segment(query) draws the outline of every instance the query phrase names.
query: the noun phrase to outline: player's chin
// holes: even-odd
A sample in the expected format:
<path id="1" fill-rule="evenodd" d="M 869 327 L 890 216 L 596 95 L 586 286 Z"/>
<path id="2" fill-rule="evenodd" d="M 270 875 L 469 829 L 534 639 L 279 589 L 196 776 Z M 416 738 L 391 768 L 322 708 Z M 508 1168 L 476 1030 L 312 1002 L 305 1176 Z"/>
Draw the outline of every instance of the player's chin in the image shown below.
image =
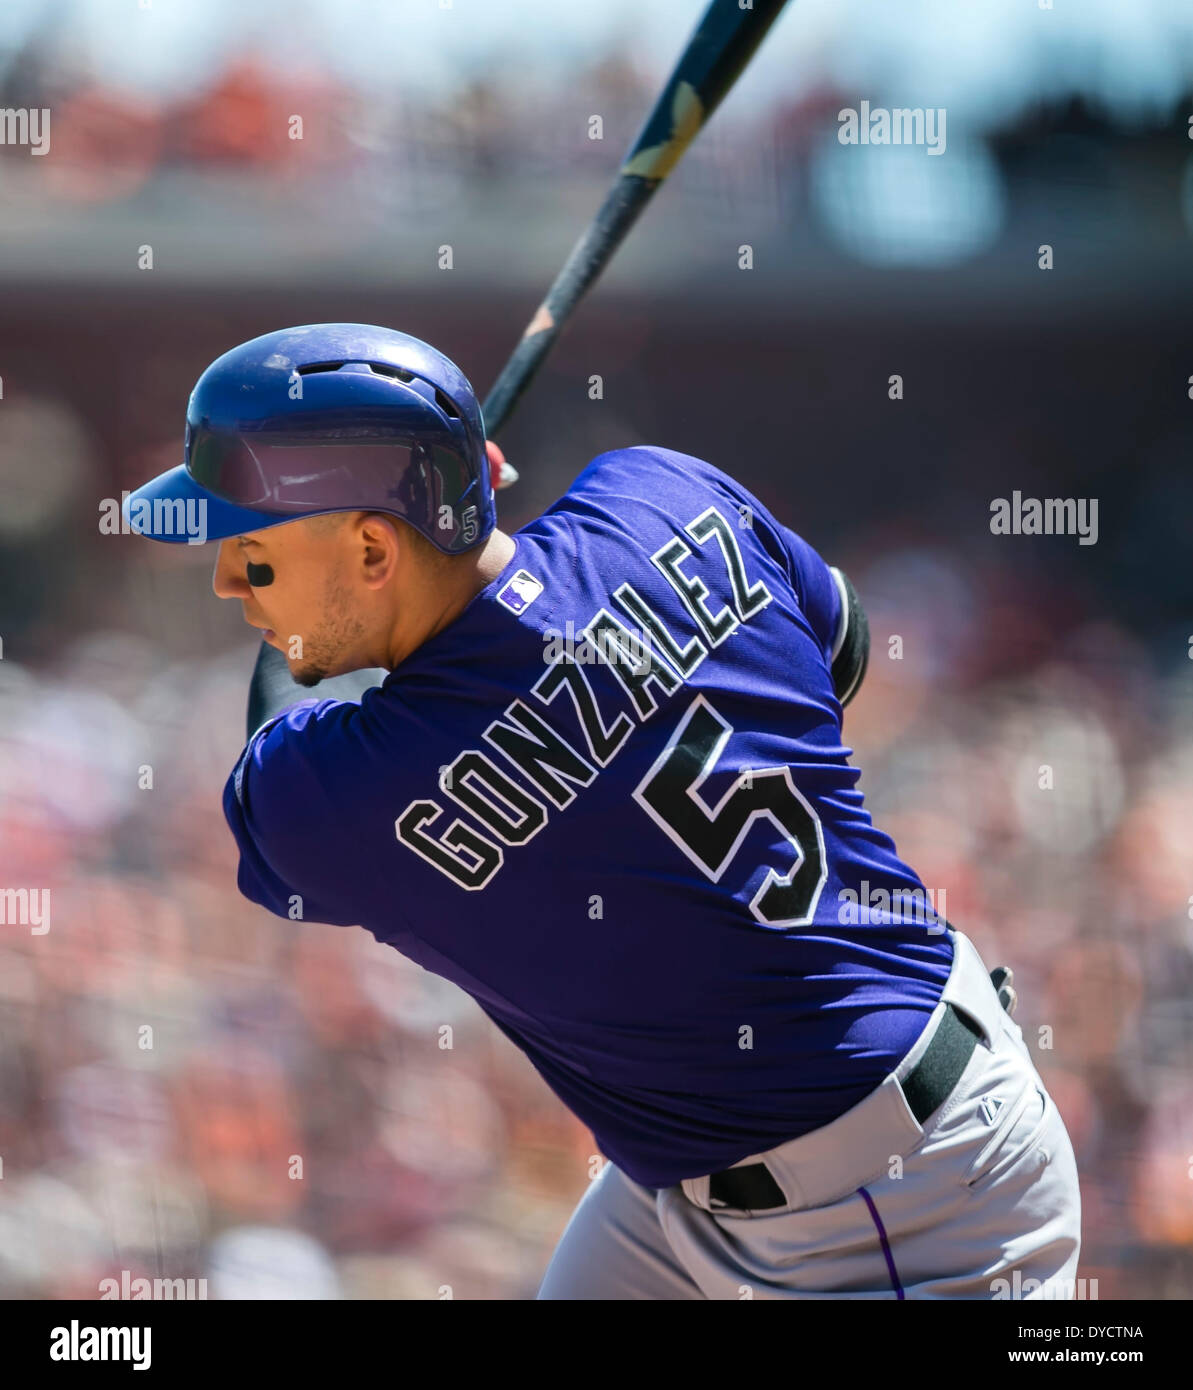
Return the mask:
<path id="1" fill-rule="evenodd" d="M 296 685 L 300 685 L 304 688 L 309 689 L 321 681 L 326 681 L 332 671 L 326 671 L 320 666 L 300 666 L 298 670 L 291 668 L 291 675 Z"/>
<path id="2" fill-rule="evenodd" d="M 290 662 L 290 674 L 295 683 L 305 688 L 311 688 L 317 685 L 329 676 L 329 671 L 324 668 L 308 664 L 296 665 Z"/>

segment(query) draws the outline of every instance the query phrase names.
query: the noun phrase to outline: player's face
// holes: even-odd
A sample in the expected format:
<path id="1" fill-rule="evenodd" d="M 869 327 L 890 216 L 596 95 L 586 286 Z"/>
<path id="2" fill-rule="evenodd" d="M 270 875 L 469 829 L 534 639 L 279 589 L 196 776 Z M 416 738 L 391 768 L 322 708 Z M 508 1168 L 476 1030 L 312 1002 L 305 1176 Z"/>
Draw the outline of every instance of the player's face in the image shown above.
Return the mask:
<path id="1" fill-rule="evenodd" d="M 347 541 L 351 518 L 349 513 L 343 517 L 304 519 L 221 541 L 212 586 L 219 597 L 240 599 L 246 622 L 262 631 L 264 640 L 286 656 L 291 675 L 301 685 L 312 686 L 328 676 L 372 664 L 361 655 L 367 627 L 350 562 L 351 551 Z"/>

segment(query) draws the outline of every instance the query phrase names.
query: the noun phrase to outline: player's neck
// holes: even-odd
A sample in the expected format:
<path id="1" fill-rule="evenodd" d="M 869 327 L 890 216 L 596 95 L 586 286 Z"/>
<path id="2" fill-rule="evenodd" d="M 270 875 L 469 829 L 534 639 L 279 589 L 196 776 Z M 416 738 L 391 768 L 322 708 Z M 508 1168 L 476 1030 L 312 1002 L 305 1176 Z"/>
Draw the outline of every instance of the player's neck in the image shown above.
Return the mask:
<path id="1" fill-rule="evenodd" d="M 478 550 L 475 577 L 475 586 L 469 595 L 467 602 L 500 575 L 502 571 L 515 554 L 516 545 L 512 537 L 496 528 Z"/>
<path id="2" fill-rule="evenodd" d="M 402 623 L 392 634 L 387 665 L 391 670 L 420 646 L 452 623 L 478 593 L 499 576 L 516 552 L 515 542 L 507 533 L 495 530 L 475 552 L 454 563 L 444 572 L 445 582 L 437 582 L 435 607 L 420 613 L 417 627 L 412 630 Z"/>

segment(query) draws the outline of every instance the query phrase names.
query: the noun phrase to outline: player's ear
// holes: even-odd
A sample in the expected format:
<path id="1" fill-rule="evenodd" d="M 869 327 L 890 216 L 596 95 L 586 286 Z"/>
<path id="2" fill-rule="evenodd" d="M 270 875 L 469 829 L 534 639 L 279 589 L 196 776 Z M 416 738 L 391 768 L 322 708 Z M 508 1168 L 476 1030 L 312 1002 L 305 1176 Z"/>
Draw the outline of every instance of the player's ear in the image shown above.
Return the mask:
<path id="1" fill-rule="evenodd" d="M 499 445 L 494 440 L 486 440 L 486 450 L 491 470 L 492 487 L 496 490 L 506 487 L 517 481 L 519 476 L 516 470 L 507 461 Z"/>
<path id="2" fill-rule="evenodd" d="M 361 513 L 357 520 L 358 534 L 363 562 L 363 575 L 369 588 L 378 588 L 387 582 L 395 566 L 398 548 L 411 533 L 400 531 L 401 524 L 392 517 L 382 513 Z"/>

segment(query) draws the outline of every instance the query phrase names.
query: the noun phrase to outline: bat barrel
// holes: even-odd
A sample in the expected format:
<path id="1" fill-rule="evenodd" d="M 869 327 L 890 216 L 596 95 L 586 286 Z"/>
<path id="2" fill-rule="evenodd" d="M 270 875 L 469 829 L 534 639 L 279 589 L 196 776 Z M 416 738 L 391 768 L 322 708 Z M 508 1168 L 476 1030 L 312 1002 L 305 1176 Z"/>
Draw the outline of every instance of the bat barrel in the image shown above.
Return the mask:
<path id="1" fill-rule="evenodd" d="M 626 157 L 622 172 L 635 172 L 662 179 L 673 168 L 688 145 L 724 99 L 786 5 L 787 0 L 754 0 L 751 8 L 741 8 L 736 0 L 712 0 Z"/>
<path id="2" fill-rule="evenodd" d="M 754 0 L 744 7 L 738 0 L 712 0 L 625 160 L 620 173 L 589 228 L 577 243 L 481 407 L 488 437 L 495 437 L 534 376 L 573 309 L 603 269 L 648 201 L 678 162 L 684 151 L 732 86 L 788 0 Z"/>

